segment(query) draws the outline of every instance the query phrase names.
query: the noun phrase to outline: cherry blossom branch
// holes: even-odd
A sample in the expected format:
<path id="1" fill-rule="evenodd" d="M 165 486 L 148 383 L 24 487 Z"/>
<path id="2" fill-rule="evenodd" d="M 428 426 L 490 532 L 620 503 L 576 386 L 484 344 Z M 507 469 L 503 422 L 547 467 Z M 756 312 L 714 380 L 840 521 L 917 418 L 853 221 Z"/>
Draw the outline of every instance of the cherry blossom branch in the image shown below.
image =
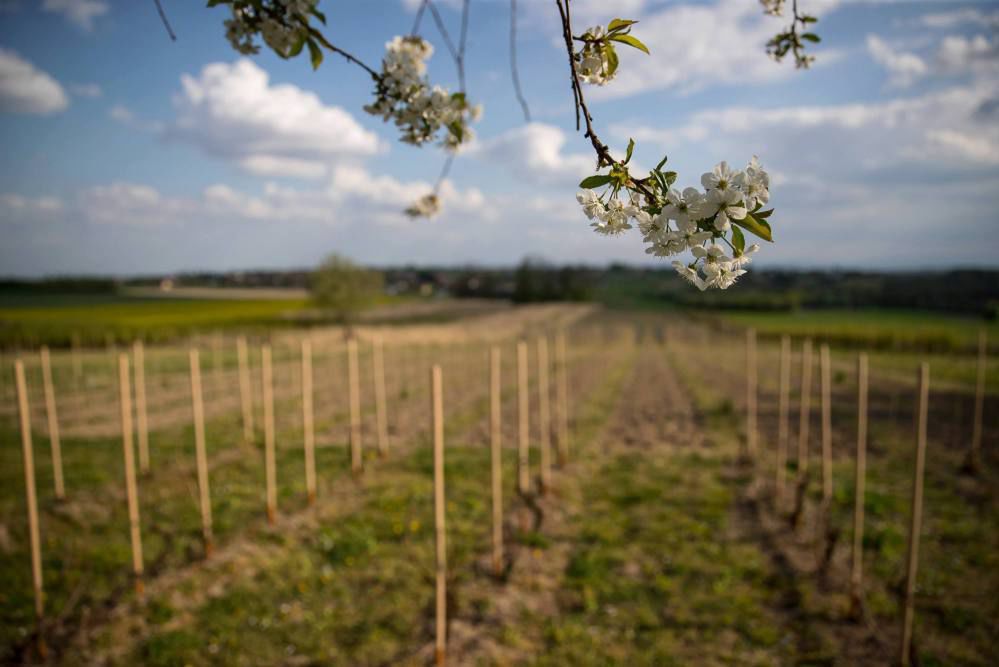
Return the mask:
<path id="1" fill-rule="evenodd" d="M 160 18 L 169 37 L 173 41 L 177 41 L 177 37 L 171 26 L 163 8 L 160 0 L 153 0 Z"/>
<path id="2" fill-rule="evenodd" d="M 509 44 L 510 62 L 511 76 L 516 96 L 524 114 L 525 122 L 531 123 L 531 116 L 529 108 L 521 87 L 517 62 L 517 30 L 516 26 L 517 16 L 517 7 L 516 0 L 510 0 L 510 21 Z"/>
<path id="3" fill-rule="evenodd" d="M 619 165 L 623 164 L 612 156 L 608 147 L 599 138 L 593 126 L 593 118 L 587 106 L 574 60 L 573 39 L 569 9 L 569 0 L 556 0 L 562 23 L 563 33 L 568 55 L 572 86 L 576 108 L 576 121 L 577 131 L 580 130 L 580 115 L 583 119 L 585 124 L 584 138 L 589 139 L 598 159 L 598 167 Z M 646 179 L 632 179 L 636 189 L 650 199 L 655 197 L 646 186 Z"/>

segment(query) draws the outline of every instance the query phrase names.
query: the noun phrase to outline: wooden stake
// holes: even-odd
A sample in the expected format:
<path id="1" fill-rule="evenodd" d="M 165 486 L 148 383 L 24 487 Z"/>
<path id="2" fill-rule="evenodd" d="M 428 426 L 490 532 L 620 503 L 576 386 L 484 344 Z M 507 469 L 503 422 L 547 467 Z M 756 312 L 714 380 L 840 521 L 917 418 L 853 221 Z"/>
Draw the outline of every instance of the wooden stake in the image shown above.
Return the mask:
<path id="1" fill-rule="evenodd" d="M 541 492 L 545 494 L 551 487 L 551 441 L 550 437 L 551 425 L 549 401 L 550 400 L 548 346 L 546 337 L 542 336 L 537 340 L 538 388 L 539 399 L 540 465 L 540 478 Z"/>
<path id="2" fill-rule="evenodd" d="M 65 495 L 59 427 L 49 350 L 47 346 L 43 346 L 40 352 L 44 394 L 54 480 L 55 497 L 59 500 L 63 500 Z"/>
<path id="3" fill-rule="evenodd" d="M 140 520 L 133 443 L 132 405 L 128 354 L 120 353 L 118 359 L 121 422 L 127 501 L 132 553 L 132 561 L 136 593 L 142 596 L 144 589 L 142 577 L 144 571 Z"/>
<path id="4" fill-rule="evenodd" d="M 747 396 L 747 421 L 746 454 L 749 459 L 755 458 L 757 446 L 757 369 L 756 346 L 756 329 L 749 329 L 746 333 L 746 350 L 747 382 L 746 386 Z"/>
<path id="5" fill-rule="evenodd" d="M 19 359 L 15 361 L 15 381 L 18 403 L 24 468 L 25 486 L 31 556 L 31 564 L 35 606 L 36 621 L 40 624 L 43 617 L 44 605 L 40 537 L 35 478 L 30 414 L 23 361 Z"/>
<path id="6" fill-rule="evenodd" d="M 242 415 L 244 445 L 254 442 L 255 437 L 254 428 L 253 407 L 252 388 L 250 377 L 250 367 L 248 349 L 245 336 L 238 336 L 237 341 L 237 349 L 239 385 Z"/>
<path id="7" fill-rule="evenodd" d="M 900 662 L 903 667 L 909 667 L 911 660 L 912 630 L 914 615 L 914 603 L 921 529 L 926 440 L 929 382 L 929 364 L 924 362 L 920 364 L 918 379 L 919 385 L 919 398 L 917 418 L 917 441 L 913 488 L 907 571 Z"/>
<path id="8" fill-rule="evenodd" d="M 790 376 L 790 338 L 785 334 L 781 339 L 779 374 L 778 409 L 778 433 L 776 459 L 775 507 L 779 511 L 783 505 L 785 490 L 788 441 L 788 412 Z"/>
<path id="9" fill-rule="evenodd" d="M 148 474 L 150 470 L 146 389 L 145 374 L 144 349 L 142 340 L 136 340 L 133 345 L 136 410 L 138 445 L 139 470 L 141 474 Z"/>
<path id="10" fill-rule="evenodd" d="M 303 427 L 305 467 L 305 477 L 308 501 L 310 505 L 314 504 L 316 497 L 316 479 L 314 427 L 312 353 L 311 341 L 307 338 L 303 338 L 301 342 L 301 371 L 302 393 Z"/>
<path id="11" fill-rule="evenodd" d="M 556 393 L 558 448 L 559 464 L 563 465 L 567 464 L 569 456 L 569 425 L 568 402 L 568 368 L 566 342 L 565 334 L 561 332 L 556 335 Z"/>
<path id="12" fill-rule="evenodd" d="M 502 390 L 501 379 L 501 353 L 499 347 L 493 346 L 490 351 L 490 403 L 491 409 L 490 420 L 491 442 L 492 524 L 493 567 L 495 576 L 499 576 L 503 570 L 503 515 L 502 492 L 502 444 L 501 411 L 502 407 L 501 394 Z"/>
<path id="13" fill-rule="evenodd" d="M 851 578 L 851 598 L 854 616 L 859 618 L 863 604 L 862 574 L 863 566 L 863 544 L 865 500 L 868 387 L 868 360 L 866 354 L 861 353 L 858 357 L 857 373 L 858 385 L 858 409 L 857 444 L 855 466 L 855 502 L 853 528 L 853 540 Z"/>
<path id="14" fill-rule="evenodd" d="M 443 405 L 442 398 L 442 373 L 439 365 L 434 365 L 431 370 L 431 383 L 433 428 L 434 476 L 434 504 L 436 551 L 436 620 L 435 624 L 436 638 L 435 663 L 439 665 L 445 665 L 446 649 L 446 624 L 447 620 L 446 593 L 447 558 L 446 549 L 445 502 Z"/>
<path id="15" fill-rule="evenodd" d="M 201 375 L 199 352 L 196 348 L 190 348 L 189 353 L 192 406 L 195 436 L 195 449 L 204 545 L 206 558 L 211 555 L 213 548 L 212 521 L 207 460 Z"/>
<path id="16" fill-rule="evenodd" d="M 798 442 L 797 465 L 799 478 L 803 478 L 807 475 L 809 460 L 809 435 L 811 404 L 812 364 L 812 343 L 810 339 L 806 339 L 803 344 L 802 355 L 802 364 Z"/>
<path id="17" fill-rule="evenodd" d="M 518 413 L 518 487 L 520 492 L 524 494 L 528 493 L 530 489 L 529 452 L 529 405 L 528 382 L 528 351 L 526 342 L 520 340 L 517 344 Z"/>
<path id="18" fill-rule="evenodd" d="M 977 469 L 980 465 L 981 457 L 980 452 L 981 446 L 984 405 L 986 372 L 987 354 L 987 337 L 986 332 L 983 328 L 979 333 L 976 390 L 970 457 L 970 463 L 973 469 Z"/>
<path id="19" fill-rule="evenodd" d="M 379 453 L 383 458 L 388 452 L 388 435 L 385 376 L 383 342 L 381 338 L 373 340 L 372 357 L 372 362 L 374 377 L 374 389 L 376 409 L 377 435 L 377 444 Z"/>
<path id="20" fill-rule="evenodd" d="M 349 398 L 349 430 L 352 473 L 359 474 L 362 470 L 361 415 L 358 358 L 358 348 L 356 339 L 351 338 L 347 343 L 348 363 Z"/>
<path id="21" fill-rule="evenodd" d="M 820 373 L 822 448 L 823 502 L 827 507 L 832 500 L 833 492 L 832 451 L 831 400 L 831 379 L 830 350 L 828 345 L 823 344 L 820 349 Z"/>
<path id="22" fill-rule="evenodd" d="M 266 511 L 269 524 L 273 525 L 276 520 L 277 504 L 275 450 L 275 434 L 273 392 L 272 352 L 270 344 L 264 344 L 261 351 L 262 393 L 264 420 L 266 504 Z"/>

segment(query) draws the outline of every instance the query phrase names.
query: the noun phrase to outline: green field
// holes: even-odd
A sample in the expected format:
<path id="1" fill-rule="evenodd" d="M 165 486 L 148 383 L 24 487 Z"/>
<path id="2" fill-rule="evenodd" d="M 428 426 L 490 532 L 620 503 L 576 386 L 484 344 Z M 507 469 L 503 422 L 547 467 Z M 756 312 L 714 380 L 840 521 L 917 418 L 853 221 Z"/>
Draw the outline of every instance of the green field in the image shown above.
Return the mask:
<path id="1" fill-rule="evenodd" d="M 847 310 L 842 309 L 781 312 L 737 312 L 729 311 L 706 314 L 713 319 L 742 327 L 755 327 L 761 336 L 776 336 L 787 334 L 796 337 L 808 337 L 840 346 L 882 350 L 895 349 L 916 349 L 933 352 L 972 351 L 976 349 L 979 330 L 985 329 L 995 350 L 999 345 L 999 321 L 988 322 L 980 318 L 936 312 L 880 309 Z"/>

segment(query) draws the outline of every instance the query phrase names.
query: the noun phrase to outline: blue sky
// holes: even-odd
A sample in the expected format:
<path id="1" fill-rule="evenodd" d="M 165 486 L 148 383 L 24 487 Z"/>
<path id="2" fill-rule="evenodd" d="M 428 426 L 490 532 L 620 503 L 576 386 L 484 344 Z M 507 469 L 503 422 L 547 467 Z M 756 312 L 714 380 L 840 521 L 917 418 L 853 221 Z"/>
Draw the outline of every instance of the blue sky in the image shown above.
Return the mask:
<path id="1" fill-rule="evenodd" d="M 310 266 L 333 250 L 372 264 L 510 264 L 530 253 L 558 262 L 648 262 L 639 235 L 604 238 L 593 234 L 573 198 L 580 178 L 592 172 L 592 151 L 577 133 L 553 1 L 519 0 L 520 74 L 534 120 L 527 126 L 514 96 L 508 68 L 509 3 L 498 0 L 472 0 L 468 49 L 468 96 L 486 107 L 475 144 L 459 157 L 443 190 L 444 213 L 433 220 L 409 220 L 400 211 L 432 186 L 444 160 L 441 150 L 401 145 L 392 128 L 361 109 L 372 98 L 370 77 L 331 55 L 316 73 L 304 58 L 285 62 L 268 53 L 241 59 L 223 37 L 224 10 L 185 0 L 162 0 L 179 40 L 170 42 L 150 0 L 0 0 L 0 275 L 32 276 L 57 273 L 130 274 Z M 816 65 L 808 72 L 767 59 L 763 45 L 785 22 L 763 16 L 757 2 L 574 1 L 576 30 L 620 16 L 640 19 L 634 31 L 653 53 L 623 52 L 620 76 L 607 87 L 587 90 L 598 132 L 617 151 L 636 138 L 636 164 L 649 168 L 667 153 L 681 185 L 692 185 L 720 159 L 740 166 L 756 154 L 771 173 L 776 243 L 757 254 L 757 266 L 901 268 L 999 265 L 999 3 L 800 0 L 801 7 L 820 16 Z M 323 1 L 330 40 L 377 67 L 387 41 L 410 30 L 417 0 Z M 454 88 L 456 72 L 431 21 L 425 19 L 421 33 L 438 47 L 430 68 L 431 80 Z M 458 0 L 437 0 L 444 20 L 457 32 Z"/>

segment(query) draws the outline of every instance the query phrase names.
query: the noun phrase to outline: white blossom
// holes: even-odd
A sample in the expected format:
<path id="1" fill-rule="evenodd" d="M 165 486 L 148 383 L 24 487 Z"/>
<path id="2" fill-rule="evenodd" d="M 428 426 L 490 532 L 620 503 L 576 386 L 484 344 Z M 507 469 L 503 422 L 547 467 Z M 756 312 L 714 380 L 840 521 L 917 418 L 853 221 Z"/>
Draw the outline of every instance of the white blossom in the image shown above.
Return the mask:
<path id="1" fill-rule="evenodd" d="M 589 220 L 592 220 L 604 212 L 604 206 L 594 191 L 590 190 L 581 190 L 576 196 L 578 202 L 582 207 L 585 214 Z"/>
<path id="2" fill-rule="evenodd" d="M 429 218 L 435 216 L 440 210 L 440 201 L 436 194 L 431 193 L 420 198 L 409 207 L 404 212 L 411 217 L 424 217 Z"/>

